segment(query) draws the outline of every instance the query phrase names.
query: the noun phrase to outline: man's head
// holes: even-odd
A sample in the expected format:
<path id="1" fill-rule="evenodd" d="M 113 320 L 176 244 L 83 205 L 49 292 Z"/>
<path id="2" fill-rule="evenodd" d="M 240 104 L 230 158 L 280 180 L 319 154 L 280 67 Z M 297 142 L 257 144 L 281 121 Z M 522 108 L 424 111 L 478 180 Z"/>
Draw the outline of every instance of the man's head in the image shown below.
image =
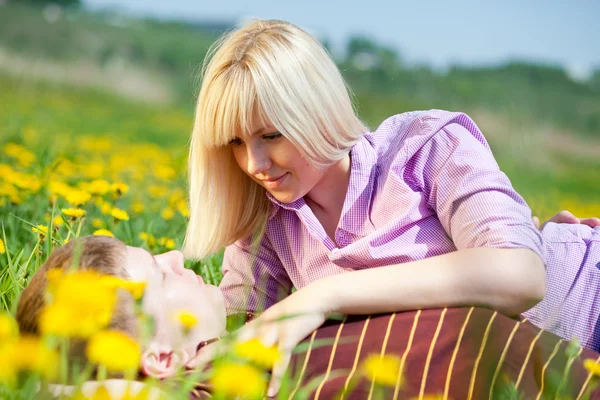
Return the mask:
<path id="1" fill-rule="evenodd" d="M 142 370 L 147 374 L 158 376 L 170 375 L 195 355 L 197 345 L 202 341 L 221 335 L 225 330 L 225 309 L 223 296 L 217 287 L 204 284 L 201 278 L 183 267 L 183 255 L 178 250 L 155 256 L 143 249 L 127 246 L 115 238 L 100 236 L 90 236 L 73 239 L 69 243 L 54 250 L 42 267 L 37 271 L 21 294 L 17 310 L 17 320 L 21 333 L 40 335 L 39 320 L 41 311 L 45 305 L 45 293 L 47 285 L 47 272 L 53 269 L 69 269 L 75 264 L 77 268 L 95 271 L 99 273 L 147 283 L 141 309 L 154 320 L 154 330 L 151 340 L 144 342 L 141 336 L 141 327 L 135 312 L 135 303 L 133 297 L 122 289 L 117 294 L 117 301 L 108 328 L 121 331 L 140 343 L 144 351 L 141 362 Z M 190 329 L 184 331 L 176 318 L 178 312 L 187 312 L 196 316 L 198 323 Z M 74 359 L 85 360 L 85 340 L 73 341 L 70 357 Z"/>

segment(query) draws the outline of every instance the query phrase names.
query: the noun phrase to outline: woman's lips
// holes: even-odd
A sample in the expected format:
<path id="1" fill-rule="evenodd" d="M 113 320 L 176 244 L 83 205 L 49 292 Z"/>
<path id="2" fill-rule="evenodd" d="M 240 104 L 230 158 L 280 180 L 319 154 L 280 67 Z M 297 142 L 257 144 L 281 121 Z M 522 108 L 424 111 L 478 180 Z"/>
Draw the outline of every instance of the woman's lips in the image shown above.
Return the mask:
<path id="1" fill-rule="evenodd" d="M 290 173 L 286 173 L 274 180 L 264 180 L 262 181 L 265 187 L 269 189 L 274 189 L 280 187 L 288 175 Z"/>

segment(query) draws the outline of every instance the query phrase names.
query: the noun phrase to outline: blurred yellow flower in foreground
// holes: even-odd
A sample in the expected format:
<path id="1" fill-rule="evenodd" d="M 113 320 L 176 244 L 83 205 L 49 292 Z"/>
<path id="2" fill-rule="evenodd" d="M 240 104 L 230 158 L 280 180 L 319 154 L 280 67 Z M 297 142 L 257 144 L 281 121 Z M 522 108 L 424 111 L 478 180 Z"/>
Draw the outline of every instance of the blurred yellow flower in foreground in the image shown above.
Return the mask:
<path id="1" fill-rule="evenodd" d="M 64 215 L 74 218 L 81 218 L 84 214 L 85 216 L 85 210 L 77 208 L 65 208 L 61 210 Z"/>
<path id="2" fill-rule="evenodd" d="M 92 221 L 92 226 L 96 228 L 100 228 L 104 226 L 104 222 L 103 220 L 98 218 L 94 218 Z"/>
<path id="3" fill-rule="evenodd" d="M 133 394 L 129 386 L 123 397 L 120 397 L 121 400 L 162 400 L 163 398 L 157 388 L 151 388 L 150 386 L 146 386 L 135 394 Z M 102 385 L 96 389 L 96 390 L 91 396 L 86 396 L 81 391 L 75 392 L 77 393 L 68 399 L 70 400 L 112 400 L 114 399 L 106 388 L 106 387 Z"/>
<path id="4" fill-rule="evenodd" d="M 70 400 L 113 400 L 113 398 L 110 394 L 108 390 L 103 386 L 99 386 L 96 390 L 91 396 L 87 396 L 79 389 L 75 394 L 68 398 Z"/>
<path id="5" fill-rule="evenodd" d="M 37 225 L 36 227 L 32 227 L 32 232 L 37 233 L 38 233 L 41 235 L 47 235 L 48 233 L 48 226 L 44 225 Z"/>
<path id="6" fill-rule="evenodd" d="M 16 379 L 18 372 L 33 372 L 38 373 L 43 377 L 51 380 L 56 378 L 57 374 L 59 357 L 58 352 L 47 347 L 40 338 L 29 336 L 24 336 L 12 341 L 7 341 L 0 344 L 0 355 L 2 358 L 0 365 L 0 380 L 9 384 Z"/>
<path id="7" fill-rule="evenodd" d="M 93 232 L 93 235 L 100 236 L 107 236 L 114 237 L 114 234 L 110 231 L 106 229 L 100 229 Z"/>
<path id="8" fill-rule="evenodd" d="M 5 312 L 0 312 L 0 342 L 4 342 L 11 339 L 18 337 L 19 331 L 18 326 L 14 318 L 9 314 Z"/>
<path id="9" fill-rule="evenodd" d="M 187 330 L 191 329 L 192 328 L 197 324 L 198 320 L 196 316 L 192 313 L 188 311 L 184 310 L 179 311 L 175 313 L 175 318 L 178 323 Z"/>
<path id="10" fill-rule="evenodd" d="M 372 354 L 363 361 L 362 368 L 364 374 L 368 379 L 381 385 L 390 386 L 395 386 L 398 379 L 400 380 L 400 385 L 403 382 L 401 377 L 399 379 L 398 374 L 400 373 L 400 364 L 401 362 L 399 358 L 395 356 L 387 355 L 380 356 L 379 354 Z"/>
<path id="11" fill-rule="evenodd" d="M 111 216 L 116 219 L 118 220 L 122 220 L 126 221 L 129 220 L 129 216 L 127 212 L 118 208 L 113 208 L 111 211 Z"/>
<path id="12" fill-rule="evenodd" d="M 146 385 L 141 390 L 134 394 L 130 386 L 122 397 L 118 397 L 122 400 L 163 400 L 165 399 L 157 388 L 152 388 Z M 102 385 L 90 396 L 85 395 L 79 391 L 74 394 L 69 400 L 112 400 L 114 399 L 104 385 Z"/>
<path id="13" fill-rule="evenodd" d="M 50 296 L 49 304 L 42 311 L 40 317 L 40 328 L 42 333 L 66 337 L 77 337 L 86 338 L 108 325 L 111 319 L 116 300 L 116 291 L 118 287 L 118 278 L 99 274 L 92 271 L 80 271 L 69 273 L 59 269 L 55 269 L 48 272 L 47 277 L 48 282 L 47 291 Z"/>
<path id="14" fill-rule="evenodd" d="M 263 372 L 253 366 L 227 362 L 216 365 L 213 369 L 213 375 L 210 379 L 210 382 L 213 386 L 215 394 L 227 399 L 231 399 L 240 397 L 247 399 L 261 399 L 266 388 L 267 382 Z"/>
<path id="15" fill-rule="evenodd" d="M 100 274 L 94 271 L 86 270 L 79 270 L 75 272 L 69 272 L 59 269 L 53 269 L 48 272 L 47 277 L 48 282 L 47 291 L 50 299 L 48 304 L 42 311 L 40 317 L 40 328 L 42 333 L 65 337 L 74 337 L 87 338 L 107 326 L 110 322 L 115 305 L 117 289 L 124 289 L 131 293 L 134 298 L 138 299 L 142 297 L 145 286 L 145 282 L 135 282 L 124 280 L 114 276 Z"/>
<path id="16" fill-rule="evenodd" d="M 596 376 L 600 376 L 600 363 L 598 363 L 593 359 L 585 359 L 584 361 L 584 365 L 585 369 L 589 371 L 591 374 Z"/>
<path id="17" fill-rule="evenodd" d="M 244 342 L 236 343 L 234 351 L 238 355 L 249 360 L 266 369 L 271 369 L 276 361 L 280 358 L 280 353 L 276 346 L 264 346 L 258 338 L 254 338 Z"/>
<path id="18" fill-rule="evenodd" d="M 118 285 L 119 287 L 128 291 L 133 296 L 136 301 L 142 298 L 146 286 L 146 282 L 140 281 L 133 281 L 121 280 Z"/>
<path id="19" fill-rule="evenodd" d="M 141 351 L 139 346 L 136 342 L 128 336 L 118 331 L 101 331 L 92 336 L 86 348 L 86 354 L 90 361 L 97 364 L 105 365 L 107 370 L 113 372 L 117 372 L 134 371 L 138 368 L 141 356 Z"/>
<path id="20" fill-rule="evenodd" d="M 16 363 L 15 359 L 17 355 L 17 352 L 14 346 L 14 342 L 2 341 L 0 344 L 0 358 L 2 361 L 0 364 L 0 385 L 4 385 L 11 386 L 16 382 L 18 372 Z"/>
<path id="21" fill-rule="evenodd" d="M 5 254 L 6 250 L 5 245 L 2 239 L 0 239 L 0 254 Z"/>

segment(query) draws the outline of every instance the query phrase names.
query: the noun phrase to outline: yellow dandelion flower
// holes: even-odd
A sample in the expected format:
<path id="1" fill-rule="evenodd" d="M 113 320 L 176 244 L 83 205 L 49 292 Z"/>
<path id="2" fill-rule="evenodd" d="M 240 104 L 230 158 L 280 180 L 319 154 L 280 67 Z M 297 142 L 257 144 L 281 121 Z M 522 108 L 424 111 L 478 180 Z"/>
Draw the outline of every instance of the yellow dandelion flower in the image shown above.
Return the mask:
<path id="1" fill-rule="evenodd" d="M 80 218 L 86 214 L 85 210 L 77 208 L 65 208 L 61 210 L 64 215 L 74 218 Z"/>
<path id="2" fill-rule="evenodd" d="M 152 185 L 148 187 L 148 191 L 149 195 L 153 198 L 160 198 L 166 195 L 169 191 L 169 190 L 166 186 Z"/>
<path id="3" fill-rule="evenodd" d="M 86 395 L 80 390 L 76 391 L 76 392 L 73 396 L 69 397 L 69 400 L 114 400 L 109 391 L 108 391 L 105 386 L 101 385 L 94 391 L 91 397 Z M 125 398 L 120 398 L 123 399 Z"/>
<path id="4" fill-rule="evenodd" d="M 190 312 L 185 310 L 181 310 L 175 313 L 175 319 L 184 329 L 188 330 L 192 328 L 196 325 L 198 321 L 197 316 Z"/>
<path id="5" fill-rule="evenodd" d="M 15 320 L 10 314 L 1 311 L 0 316 L 0 342 L 7 341 L 15 338 L 19 336 L 19 331 L 18 326 Z"/>
<path id="6" fill-rule="evenodd" d="M 127 212 L 118 208 L 113 208 L 111 211 L 111 216 L 116 219 L 125 221 L 129 220 L 129 216 Z"/>
<path id="7" fill-rule="evenodd" d="M 585 359 L 584 361 L 584 365 L 585 369 L 589 371 L 591 374 L 596 376 L 600 376 L 600 363 L 598 363 L 593 359 Z"/>
<path id="8" fill-rule="evenodd" d="M 119 287 L 126 290 L 131 293 L 135 300 L 138 300 L 142 298 L 146 286 L 146 282 L 140 281 L 133 281 L 123 280 L 119 283 Z"/>
<path id="9" fill-rule="evenodd" d="M 156 241 L 155 237 L 151 234 L 145 232 L 141 232 L 139 235 L 140 239 L 145 241 L 146 242 L 148 246 L 154 246 L 156 245 Z"/>
<path id="10" fill-rule="evenodd" d="M 100 208 L 101 213 L 105 215 L 110 215 L 113 208 L 111 204 L 103 200 L 99 200 L 97 203 L 97 204 Z"/>
<path id="11" fill-rule="evenodd" d="M 185 217 L 188 218 L 189 216 L 189 209 L 186 201 L 184 200 L 180 200 L 176 203 L 176 207 L 180 214 Z"/>
<path id="12" fill-rule="evenodd" d="M 57 215 L 52 219 L 53 223 L 54 226 L 56 227 L 64 225 L 64 221 L 62 216 L 61 215 Z"/>
<path id="13" fill-rule="evenodd" d="M 121 332 L 108 330 L 100 332 L 91 337 L 86 349 L 86 354 L 89 360 L 93 363 L 105 365 L 107 370 L 113 372 L 122 372 L 135 370 L 138 368 L 141 356 L 140 348 L 136 341 Z"/>
<path id="14" fill-rule="evenodd" d="M 106 236 L 115 237 L 115 236 L 110 230 L 104 229 L 99 229 L 95 231 L 94 230 L 93 235 L 100 236 Z"/>
<path id="15" fill-rule="evenodd" d="M 213 385 L 214 393 L 222 398 L 230 398 L 261 399 L 266 388 L 267 382 L 263 372 L 251 365 L 245 365 L 228 362 L 219 364 L 213 368 L 213 374 L 209 381 Z"/>
<path id="16" fill-rule="evenodd" d="M 69 238 L 65 238 L 63 242 L 63 244 L 67 244 L 70 240 Z"/>
<path id="17" fill-rule="evenodd" d="M 91 195 L 89 192 L 77 189 L 72 189 L 66 194 L 65 198 L 69 203 L 76 206 L 80 206 L 86 203 L 91 199 Z"/>
<path id="18" fill-rule="evenodd" d="M 126 391 L 120 399 L 123 400 L 148 400 L 153 399 L 158 400 L 162 400 L 161 393 L 157 388 L 152 388 L 146 384 L 143 388 L 135 393 L 135 389 L 132 390 L 131 386 L 128 386 Z M 100 385 L 90 397 L 84 394 L 79 390 L 68 400 L 112 400 L 114 399 L 104 385 Z"/>
<path id="19" fill-rule="evenodd" d="M 129 190 L 129 186 L 126 184 L 122 182 L 116 182 L 111 185 L 111 189 L 114 194 L 118 196 L 120 196 L 125 194 L 130 191 Z"/>
<path id="20" fill-rule="evenodd" d="M 161 217 L 166 220 L 171 220 L 174 216 L 175 214 L 172 208 L 168 207 L 167 207 L 161 210 Z"/>
<path id="21" fill-rule="evenodd" d="M 44 225 L 37 225 L 36 227 L 32 227 L 32 232 L 37 233 L 41 235 L 47 235 L 48 233 L 48 226 Z"/>
<path id="22" fill-rule="evenodd" d="M 363 361 L 362 369 L 365 376 L 369 379 L 381 385 L 390 386 L 395 386 L 398 379 L 398 375 L 400 370 L 400 359 L 397 357 L 389 355 L 380 356 L 379 354 L 372 354 Z M 402 384 L 402 378 L 400 378 L 400 384 Z"/>
<path id="23" fill-rule="evenodd" d="M 172 167 L 163 165 L 155 165 L 153 169 L 154 175 L 159 178 L 163 180 L 168 181 L 176 177 L 176 173 L 174 169 Z"/>
<path id="24" fill-rule="evenodd" d="M 110 183 L 105 180 L 99 179 L 93 181 L 89 183 L 88 188 L 88 190 L 91 194 L 96 195 L 103 195 L 107 193 L 111 190 L 111 186 Z"/>
<path id="25" fill-rule="evenodd" d="M 132 209 L 134 213 L 139 214 L 143 212 L 144 211 L 144 207 L 143 203 L 139 202 L 140 201 L 136 201 L 132 203 Z"/>
<path id="26" fill-rule="evenodd" d="M 5 254 L 6 250 L 5 244 L 4 243 L 2 239 L 0 239 L 0 254 Z"/>
<path id="27" fill-rule="evenodd" d="M 8 155 L 18 160 L 22 166 L 29 167 L 35 160 L 35 155 L 24 147 L 24 146 L 13 143 L 7 143 L 4 147 L 4 152 Z"/>
<path id="28" fill-rule="evenodd" d="M 12 386 L 16 383 L 18 371 L 17 358 L 18 360 L 18 349 L 16 349 L 13 342 L 6 342 L 2 341 L 4 342 L 0 342 L 0 358 L 2 361 L 0 364 L 0 385 Z"/>
<path id="29" fill-rule="evenodd" d="M 18 350 L 18 356 L 16 362 L 19 370 L 24 371 L 28 371 L 40 373 L 44 377 L 51 380 L 57 377 L 59 356 L 57 351 L 49 348 L 44 344 L 41 338 L 30 336 L 25 336 L 20 338 L 14 343 L 14 347 Z"/>
<path id="30" fill-rule="evenodd" d="M 95 228 L 102 228 L 104 226 L 104 222 L 103 220 L 98 218 L 94 218 L 92 221 L 92 226 Z"/>
<path id="31" fill-rule="evenodd" d="M 260 366 L 266 369 L 271 369 L 276 361 L 280 358 L 280 353 L 276 346 L 264 346 L 258 338 L 254 338 L 242 343 L 236 343 L 234 352 L 241 357 L 248 359 Z"/>
<path id="32" fill-rule="evenodd" d="M 73 189 L 69 186 L 63 182 L 59 181 L 50 181 L 48 185 L 49 191 L 51 194 L 60 195 L 64 197 Z"/>
<path id="33" fill-rule="evenodd" d="M 66 273 L 61 270 L 55 269 L 48 272 L 47 276 L 48 284 L 46 289 L 51 299 L 49 303 L 42 311 L 40 317 L 40 330 L 45 334 L 67 337 L 78 337 L 85 338 L 106 327 L 110 322 L 116 301 L 116 291 L 124 281 L 113 276 L 99 274 L 93 271 L 81 271 Z M 92 292 L 95 296 L 89 296 Z"/>
<path id="34" fill-rule="evenodd" d="M 159 240 L 159 244 L 170 250 L 175 248 L 175 242 L 174 240 L 169 238 L 164 237 L 160 239 Z"/>

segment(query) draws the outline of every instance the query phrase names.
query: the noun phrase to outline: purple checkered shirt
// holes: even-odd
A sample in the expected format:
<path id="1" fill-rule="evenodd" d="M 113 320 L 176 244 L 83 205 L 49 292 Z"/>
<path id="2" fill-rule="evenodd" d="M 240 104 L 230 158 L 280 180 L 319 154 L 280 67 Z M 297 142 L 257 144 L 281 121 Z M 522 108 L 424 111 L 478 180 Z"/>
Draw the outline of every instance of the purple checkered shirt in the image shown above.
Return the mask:
<path id="1" fill-rule="evenodd" d="M 289 295 L 293 286 L 299 289 L 323 277 L 355 270 L 404 263 L 467 248 L 484 247 L 509 248 L 529 248 L 541 256 L 548 265 L 548 294 L 546 299 L 522 315 L 540 326 L 564 299 L 572 295 L 569 285 L 582 281 L 570 275 L 566 279 L 563 270 L 578 271 L 585 266 L 593 270 L 595 288 L 599 288 L 599 272 L 595 265 L 583 265 L 588 243 L 595 245 L 596 262 L 600 261 L 600 229 L 593 230 L 589 227 L 549 224 L 541 234 L 532 223 L 531 211 L 525 201 L 513 188 L 507 176 L 500 170 L 487 142 L 475 123 L 466 114 L 435 110 L 400 114 L 386 119 L 376 131 L 365 134 L 351 149 L 351 167 L 350 180 L 340 220 L 332 241 L 303 198 L 290 203 L 281 203 L 267 193 L 273 205 L 264 236 L 257 248 L 251 248 L 251 238 L 240 240 L 226 248 L 223 261 L 224 277 L 220 285 L 226 299 L 228 314 L 265 309 Z M 599 303 L 588 300 L 588 313 L 580 318 L 572 315 L 573 309 L 562 307 L 547 329 L 567 339 L 577 334 L 584 345 L 597 348 L 599 343 L 589 326 L 595 324 Z M 561 241 L 563 227 L 567 232 L 579 232 L 566 241 Z M 545 240 L 545 231 L 551 232 L 551 239 Z"/>

